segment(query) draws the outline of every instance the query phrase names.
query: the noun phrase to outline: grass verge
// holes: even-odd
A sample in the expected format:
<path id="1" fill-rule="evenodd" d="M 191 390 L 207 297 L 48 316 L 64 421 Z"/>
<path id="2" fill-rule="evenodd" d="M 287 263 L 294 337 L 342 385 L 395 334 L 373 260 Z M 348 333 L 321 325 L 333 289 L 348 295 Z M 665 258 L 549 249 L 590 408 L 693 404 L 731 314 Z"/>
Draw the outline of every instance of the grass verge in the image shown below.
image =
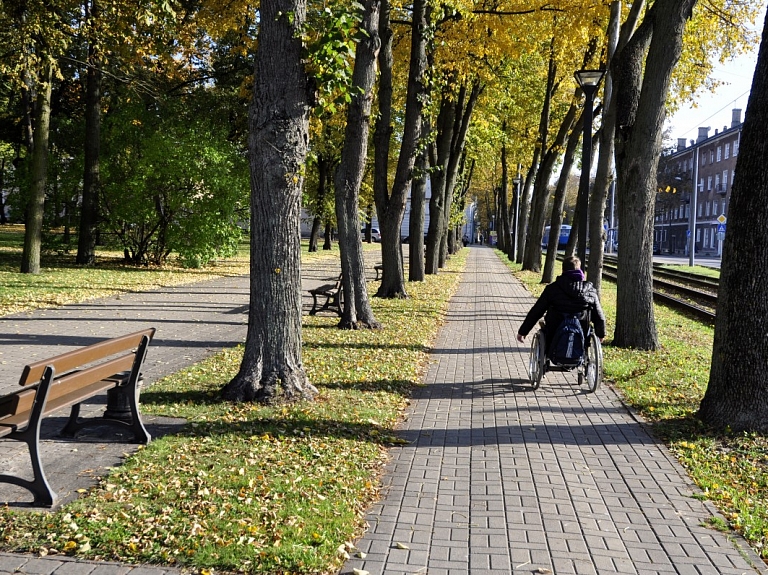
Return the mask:
<path id="1" fill-rule="evenodd" d="M 713 327 L 705 325 L 665 306 L 656 305 L 654 311 L 661 348 L 654 352 L 621 349 L 611 346 L 611 336 L 616 315 L 616 284 L 603 281 L 601 299 L 607 320 L 607 336 L 604 344 L 605 376 L 628 404 L 646 420 L 655 436 L 666 445 L 684 467 L 701 491 L 699 497 L 712 501 L 722 513 L 728 527 L 741 533 L 763 559 L 768 559 L 768 442 L 763 435 L 743 433 L 719 433 L 709 429 L 695 416 L 708 382 L 714 331 Z M 538 296 L 543 289 L 540 274 L 521 271 L 521 266 L 511 263 L 500 251 L 499 256 L 534 295 Z M 723 519 L 713 518 L 712 527 L 722 528 Z"/>
<path id="2" fill-rule="evenodd" d="M 95 298 L 111 296 L 118 293 L 146 291 L 163 287 L 197 282 L 224 276 L 249 274 L 248 244 L 246 239 L 235 257 L 217 260 L 199 269 L 183 268 L 172 260 L 164 266 L 140 266 L 126 263 L 121 253 L 115 251 L 101 250 L 97 252 L 97 263 L 93 266 L 83 266 L 75 264 L 75 253 L 63 254 L 44 253 L 41 257 L 41 274 L 19 274 L 25 227 L 17 225 L 5 225 L 0 228 L 0 317 L 10 314 L 80 302 Z M 302 247 L 302 262 L 309 262 L 325 258 L 338 258 L 338 245 L 333 243 L 333 249 L 308 253 L 308 242 L 304 241 Z M 363 244 L 364 250 L 381 250 L 377 244 Z"/>
<path id="3" fill-rule="evenodd" d="M 339 331 L 336 317 L 304 317 L 303 360 L 311 380 L 320 390 L 318 401 L 277 408 L 220 402 L 217 392 L 239 368 L 241 349 L 230 350 L 156 383 L 141 395 L 144 412 L 187 418 L 189 424 L 178 434 L 162 437 L 137 452 L 82 498 L 52 513 L 0 511 L 0 544 L 5 550 L 72 555 L 87 558 L 185 566 L 205 574 L 213 570 L 273 573 L 336 573 L 363 527 L 364 509 L 377 497 L 378 479 L 386 454 L 386 447 L 400 442 L 393 430 L 422 371 L 467 257 L 465 251 L 451 258 L 443 272 L 422 283 L 408 283 L 409 300 L 371 300 L 375 315 L 386 327 L 382 330 Z"/>

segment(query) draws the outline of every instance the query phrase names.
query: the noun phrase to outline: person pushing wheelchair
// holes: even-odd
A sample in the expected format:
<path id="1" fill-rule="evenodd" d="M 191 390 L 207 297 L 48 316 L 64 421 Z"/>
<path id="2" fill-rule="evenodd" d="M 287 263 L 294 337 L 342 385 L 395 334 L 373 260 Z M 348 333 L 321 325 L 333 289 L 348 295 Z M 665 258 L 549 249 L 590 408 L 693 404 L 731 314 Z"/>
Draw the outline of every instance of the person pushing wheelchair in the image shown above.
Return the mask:
<path id="1" fill-rule="evenodd" d="M 545 334 L 546 350 L 550 349 L 555 332 L 566 315 L 578 315 L 584 333 L 588 332 L 590 320 L 593 324 L 595 334 L 601 342 L 605 336 L 605 316 L 601 306 L 597 291 L 592 283 L 585 280 L 580 259 L 574 255 L 564 258 L 562 265 L 562 274 L 552 283 L 546 286 L 540 296 L 526 316 L 517 333 L 517 340 L 522 343 L 533 328 L 538 320 L 545 316 L 545 324 L 542 328 Z"/>

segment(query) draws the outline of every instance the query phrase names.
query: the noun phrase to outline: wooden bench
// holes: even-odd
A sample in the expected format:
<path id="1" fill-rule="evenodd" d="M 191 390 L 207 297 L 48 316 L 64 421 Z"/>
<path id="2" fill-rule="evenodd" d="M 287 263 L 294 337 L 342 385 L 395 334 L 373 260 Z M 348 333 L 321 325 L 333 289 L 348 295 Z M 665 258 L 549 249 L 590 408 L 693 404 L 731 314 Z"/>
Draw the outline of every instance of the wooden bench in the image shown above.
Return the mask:
<path id="1" fill-rule="evenodd" d="M 343 295 L 342 297 L 342 277 L 340 274 L 334 284 L 326 284 L 314 289 L 310 289 L 309 291 L 313 298 L 313 306 L 309 313 L 310 315 L 314 315 L 321 311 L 325 310 L 334 311 L 340 316 L 342 315 Z"/>
<path id="2" fill-rule="evenodd" d="M 154 327 L 138 332 L 104 341 L 25 366 L 20 379 L 21 390 L 0 397 L 0 437 L 25 443 L 28 447 L 33 473 L 33 481 L 10 475 L 0 474 L 0 482 L 13 484 L 27 489 L 34 495 L 34 506 L 53 507 L 58 499 L 47 481 L 40 456 L 40 431 L 42 419 L 58 410 L 71 407 L 69 418 L 60 435 L 72 438 L 83 427 L 108 424 L 131 430 L 136 443 L 146 444 L 152 439 L 141 421 L 138 405 L 141 370 L 145 359 L 148 346 L 155 332 Z M 98 394 L 115 389 L 123 393 L 129 406 L 129 416 L 125 419 L 110 415 L 109 410 L 101 417 L 80 418 L 80 404 Z"/>
<path id="3" fill-rule="evenodd" d="M 382 277 L 384 268 L 383 264 L 378 264 L 374 266 L 374 269 L 376 274 L 375 281 L 378 281 Z"/>

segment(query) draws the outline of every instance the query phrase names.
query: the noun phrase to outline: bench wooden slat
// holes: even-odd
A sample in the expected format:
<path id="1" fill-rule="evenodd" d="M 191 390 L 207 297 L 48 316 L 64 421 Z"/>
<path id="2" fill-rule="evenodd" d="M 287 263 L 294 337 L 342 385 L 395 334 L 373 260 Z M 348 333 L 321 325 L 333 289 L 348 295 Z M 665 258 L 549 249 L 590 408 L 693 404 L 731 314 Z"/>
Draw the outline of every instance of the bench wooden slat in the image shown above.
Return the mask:
<path id="1" fill-rule="evenodd" d="M 154 328 L 144 330 L 107 340 L 79 349 L 70 351 L 51 358 L 38 361 L 25 366 L 19 384 L 23 386 L 39 382 L 46 366 L 52 366 L 57 374 L 62 374 L 89 363 L 137 347 L 145 335 L 151 339 L 155 332 Z"/>
<path id="2" fill-rule="evenodd" d="M 34 480 L 28 480 L 15 475 L 0 474 L 0 482 L 9 483 L 26 488 L 34 495 L 34 504 L 51 507 L 56 503 L 56 497 L 45 476 L 39 450 L 40 425 L 42 418 L 64 408 L 70 408 L 69 420 L 60 434 L 72 437 L 81 429 L 89 425 L 111 424 L 130 429 L 136 442 L 148 443 L 151 437 L 142 423 L 138 407 L 139 386 L 141 371 L 149 343 L 156 330 L 152 328 L 101 342 L 27 365 L 24 369 L 20 382 L 22 390 L 0 397 L 0 437 L 25 443 L 29 450 Z M 79 418 L 81 403 L 105 391 L 109 396 L 118 389 L 124 393 L 129 408 L 124 417 L 122 408 L 111 411 L 109 399 L 104 417 Z"/>

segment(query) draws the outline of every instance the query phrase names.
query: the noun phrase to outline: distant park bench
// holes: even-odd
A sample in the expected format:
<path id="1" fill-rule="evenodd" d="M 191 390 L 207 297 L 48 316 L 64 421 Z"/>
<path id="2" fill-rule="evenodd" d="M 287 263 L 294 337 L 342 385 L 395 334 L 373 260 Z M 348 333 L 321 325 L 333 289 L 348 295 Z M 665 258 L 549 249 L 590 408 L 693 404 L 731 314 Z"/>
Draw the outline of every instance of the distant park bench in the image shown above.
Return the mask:
<path id="1" fill-rule="evenodd" d="M 309 313 L 311 315 L 315 315 L 319 312 L 325 310 L 333 311 L 341 317 L 342 313 L 343 298 L 342 295 L 342 275 L 339 275 L 335 283 L 322 285 L 317 288 L 308 290 L 313 298 L 313 306 Z"/>
<path id="2" fill-rule="evenodd" d="M 382 277 L 384 268 L 383 264 L 378 264 L 374 266 L 374 268 L 376 275 L 375 280 L 378 281 Z"/>
<path id="3" fill-rule="evenodd" d="M 71 407 L 69 419 L 59 435 L 72 438 L 83 427 L 108 424 L 130 429 L 133 433 L 135 442 L 146 444 L 152 439 L 141 421 L 138 405 L 141 370 L 145 359 L 148 346 L 155 332 L 155 327 L 100 342 L 25 366 L 19 382 L 23 389 L 0 397 L 0 437 L 25 443 L 29 451 L 33 473 L 32 481 L 11 475 L 0 475 L 0 482 L 21 486 L 34 495 L 33 505 L 51 507 L 56 503 L 57 497 L 47 481 L 40 456 L 40 431 L 42 419 L 61 409 Z M 103 417 L 79 418 L 81 403 L 106 390 L 108 394 L 122 393 L 128 408 L 126 412 L 110 413 L 109 406 Z"/>

